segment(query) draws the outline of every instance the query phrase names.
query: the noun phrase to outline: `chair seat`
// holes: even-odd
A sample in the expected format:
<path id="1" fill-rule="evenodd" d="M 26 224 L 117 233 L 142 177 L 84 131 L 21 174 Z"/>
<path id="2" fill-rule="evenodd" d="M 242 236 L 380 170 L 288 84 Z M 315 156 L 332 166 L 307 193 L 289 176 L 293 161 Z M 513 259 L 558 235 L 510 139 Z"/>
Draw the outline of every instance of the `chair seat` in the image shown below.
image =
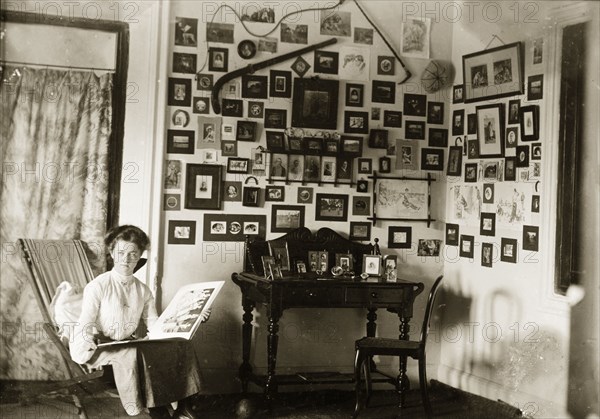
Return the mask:
<path id="1" fill-rule="evenodd" d="M 398 339 L 387 338 L 371 337 L 365 337 L 361 339 L 356 341 L 356 347 L 359 348 L 369 349 L 373 348 L 392 349 L 404 350 L 411 349 L 418 349 L 421 343 L 417 341 L 409 341 Z"/>

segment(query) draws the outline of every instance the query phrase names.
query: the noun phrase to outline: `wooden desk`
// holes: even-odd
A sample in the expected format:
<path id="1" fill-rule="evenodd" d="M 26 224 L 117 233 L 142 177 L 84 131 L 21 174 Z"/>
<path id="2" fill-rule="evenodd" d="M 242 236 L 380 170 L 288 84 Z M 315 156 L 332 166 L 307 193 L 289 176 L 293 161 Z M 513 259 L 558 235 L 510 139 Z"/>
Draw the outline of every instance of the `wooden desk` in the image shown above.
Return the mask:
<path id="1" fill-rule="evenodd" d="M 264 386 L 266 400 L 270 401 L 277 392 L 277 384 L 284 384 L 275 374 L 278 345 L 278 322 L 284 310 L 291 308 L 364 308 L 368 309 L 366 330 L 367 336 L 375 336 L 376 330 L 377 308 L 384 308 L 397 314 L 400 320 L 399 339 L 409 339 L 409 322 L 412 316 L 414 299 L 423 291 L 424 284 L 400 280 L 396 283 L 370 282 L 337 279 L 317 280 L 317 274 L 308 274 L 300 278 L 287 278 L 282 280 L 268 281 L 261 277 L 247 273 L 234 273 L 231 278 L 242 290 L 243 322 L 243 361 L 239 370 L 243 391 L 246 393 L 249 381 Z M 252 331 L 253 309 L 258 306 L 265 306 L 267 310 L 268 323 L 267 350 L 268 372 L 266 378 L 255 375 L 249 362 Z M 395 379 L 399 392 L 408 387 L 408 378 L 406 374 L 406 359 L 400 359 L 399 376 Z M 288 384 L 300 384 L 300 382 L 284 382 Z"/>

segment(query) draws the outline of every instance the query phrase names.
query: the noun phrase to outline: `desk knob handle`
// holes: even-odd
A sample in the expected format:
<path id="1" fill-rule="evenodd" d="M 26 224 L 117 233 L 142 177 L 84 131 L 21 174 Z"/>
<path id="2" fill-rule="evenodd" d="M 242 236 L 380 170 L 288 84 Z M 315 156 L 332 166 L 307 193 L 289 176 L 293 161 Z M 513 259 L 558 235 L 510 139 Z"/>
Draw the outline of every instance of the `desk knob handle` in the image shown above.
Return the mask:
<path id="1" fill-rule="evenodd" d="M 378 293 L 376 292 L 371 292 L 371 297 L 374 298 L 378 298 Z"/>

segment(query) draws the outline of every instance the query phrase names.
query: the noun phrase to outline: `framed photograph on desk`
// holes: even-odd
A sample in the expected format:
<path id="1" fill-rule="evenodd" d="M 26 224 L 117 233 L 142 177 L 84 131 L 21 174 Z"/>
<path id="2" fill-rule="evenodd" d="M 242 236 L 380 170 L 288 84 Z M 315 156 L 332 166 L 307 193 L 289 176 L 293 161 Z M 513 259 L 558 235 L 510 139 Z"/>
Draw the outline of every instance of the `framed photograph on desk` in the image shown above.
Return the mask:
<path id="1" fill-rule="evenodd" d="M 363 255 L 363 271 L 370 276 L 381 276 L 381 267 L 382 255 Z"/>
<path id="2" fill-rule="evenodd" d="M 282 271 L 290 271 L 290 265 L 288 249 L 287 242 L 280 244 L 274 244 L 271 242 L 269 242 L 269 250 L 270 254 L 274 259 L 276 264 L 280 266 Z"/>

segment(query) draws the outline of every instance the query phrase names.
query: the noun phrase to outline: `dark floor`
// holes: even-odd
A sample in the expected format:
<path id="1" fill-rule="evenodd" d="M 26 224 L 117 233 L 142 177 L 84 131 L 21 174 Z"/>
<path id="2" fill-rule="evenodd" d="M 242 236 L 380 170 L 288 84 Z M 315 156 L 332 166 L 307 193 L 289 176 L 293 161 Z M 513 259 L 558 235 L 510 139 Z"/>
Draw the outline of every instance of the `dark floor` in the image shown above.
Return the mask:
<path id="1" fill-rule="evenodd" d="M 353 412 L 355 400 L 354 391 L 321 390 L 301 393 L 280 393 L 273 404 L 271 412 L 267 411 L 261 403 L 262 397 L 258 394 L 253 394 L 245 398 L 238 394 L 215 396 L 202 396 L 197 399 L 194 409 L 202 419 L 241 418 L 274 418 L 301 419 L 350 418 Z M 522 417 L 518 410 L 507 404 L 490 400 L 457 390 L 436 381 L 431 382 L 431 403 L 436 418 L 513 418 Z M 0 397 L 0 417 L 8 419 L 40 418 L 47 419 L 78 418 L 77 410 L 69 400 L 61 400 L 61 395 L 44 396 L 33 402 L 26 405 L 19 404 L 15 398 L 19 390 L 4 388 Z M 375 418 L 380 419 L 404 417 L 409 418 L 425 418 L 425 413 L 421 404 L 419 389 L 408 392 L 406 400 L 406 407 L 400 411 L 397 407 L 397 397 L 393 391 L 374 391 L 369 407 L 361 412 L 360 418 Z M 83 398 L 83 404 L 90 418 L 128 418 L 115 391 L 109 391 Z M 140 415 L 136 418 L 147 419 L 149 415 Z"/>

